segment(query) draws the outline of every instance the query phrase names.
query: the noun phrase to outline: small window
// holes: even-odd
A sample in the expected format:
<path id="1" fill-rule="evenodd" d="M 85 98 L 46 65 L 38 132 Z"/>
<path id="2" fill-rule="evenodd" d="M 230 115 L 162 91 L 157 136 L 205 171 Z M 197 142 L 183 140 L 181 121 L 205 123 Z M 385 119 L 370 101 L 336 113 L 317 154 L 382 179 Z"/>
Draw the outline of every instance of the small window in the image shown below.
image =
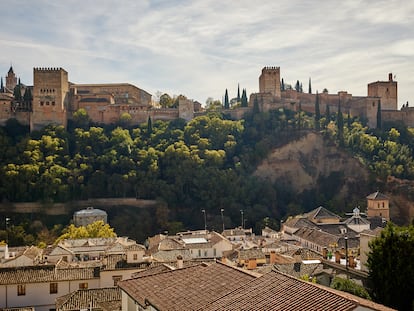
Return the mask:
<path id="1" fill-rule="evenodd" d="M 84 282 L 86 283 L 79 283 L 79 289 L 88 289 L 88 283 Z"/>
<path id="2" fill-rule="evenodd" d="M 62 259 L 64 262 L 68 262 L 68 257 L 66 255 L 62 257 Z"/>
<path id="3" fill-rule="evenodd" d="M 50 283 L 50 294 L 54 294 L 58 293 L 58 283 Z"/>
<path id="4" fill-rule="evenodd" d="M 201 250 L 199 248 L 198 253 L 198 257 L 201 257 Z"/>
<path id="5" fill-rule="evenodd" d="M 25 285 L 21 284 L 17 286 L 17 294 L 18 296 L 22 296 L 26 295 L 26 289 Z"/>
<path id="6" fill-rule="evenodd" d="M 43 106 L 44 104 L 43 100 L 42 102 L 41 100 L 40 105 Z"/>
<path id="7" fill-rule="evenodd" d="M 133 260 L 136 261 L 138 260 L 138 254 L 134 253 L 136 254 L 133 254 Z"/>
<path id="8" fill-rule="evenodd" d="M 122 276 L 121 275 L 117 275 L 112 277 L 114 286 L 117 286 L 119 281 L 123 280 L 122 279 Z"/>

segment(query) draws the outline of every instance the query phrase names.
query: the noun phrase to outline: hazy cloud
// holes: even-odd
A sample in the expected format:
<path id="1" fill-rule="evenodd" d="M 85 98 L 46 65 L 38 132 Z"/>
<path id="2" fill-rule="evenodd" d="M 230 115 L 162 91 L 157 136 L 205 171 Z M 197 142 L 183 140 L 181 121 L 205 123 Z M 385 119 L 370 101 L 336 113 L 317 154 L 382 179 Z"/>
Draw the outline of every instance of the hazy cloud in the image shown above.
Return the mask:
<path id="1" fill-rule="evenodd" d="M 1 75 L 5 76 L 11 61 L 22 82 L 32 84 L 32 68 L 41 66 L 65 68 L 69 73 L 70 80 L 79 83 L 130 82 L 152 93 L 158 90 L 172 94 L 183 94 L 202 102 L 208 97 L 221 99 L 225 89 L 229 89 L 230 96 L 235 96 L 238 83 L 250 93 L 258 91 L 258 77 L 263 66 L 280 66 L 285 82 L 294 84 L 299 79 L 306 87 L 310 76 L 313 90 L 327 88 L 331 92 L 346 90 L 355 95 L 366 95 L 367 82 L 387 79 L 388 71 L 396 74 L 399 85 L 399 104 L 414 100 L 411 88 L 414 82 L 413 70 L 414 62 L 414 3 L 407 1 L 345 1 L 248 1 L 226 2 L 214 0 L 184 1 L 77 1 L 17 1 L 5 0 L 2 4 L 2 15 L 0 31 L 1 58 L 0 63 Z"/>

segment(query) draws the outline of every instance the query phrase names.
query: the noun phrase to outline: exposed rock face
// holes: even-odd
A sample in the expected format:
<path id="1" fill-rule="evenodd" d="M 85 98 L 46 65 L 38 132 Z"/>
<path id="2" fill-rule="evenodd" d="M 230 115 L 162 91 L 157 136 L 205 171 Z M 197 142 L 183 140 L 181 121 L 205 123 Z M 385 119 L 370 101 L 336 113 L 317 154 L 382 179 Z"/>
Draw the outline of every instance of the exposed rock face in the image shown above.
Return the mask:
<path id="1" fill-rule="evenodd" d="M 284 184 L 288 186 L 293 190 L 299 193 L 309 189 L 317 188 L 319 178 L 326 178 L 334 173 L 338 174 L 344 182 L 340 190 L 342 194 L 347 195 L 348 190 L 357 188 L 359 184 L 366 184 L 369 175 L 367 170 L 359 160 L 340 150 L 335 146 L 330 146 L 325 143 L 322 136 L 316 133 L 310 133 L 300 139 L 292 142 L 280 148 L 274 150 L 256 169 L 255 175 L 270 180 L 270 181 Z"/>

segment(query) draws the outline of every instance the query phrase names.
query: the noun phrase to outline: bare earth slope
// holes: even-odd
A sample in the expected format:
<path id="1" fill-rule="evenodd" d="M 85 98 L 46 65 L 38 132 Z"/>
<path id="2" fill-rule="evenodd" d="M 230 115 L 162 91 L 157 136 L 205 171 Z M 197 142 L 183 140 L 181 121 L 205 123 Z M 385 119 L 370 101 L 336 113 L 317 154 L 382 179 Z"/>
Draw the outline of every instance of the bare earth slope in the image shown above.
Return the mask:
<path id="1" fill-rule="evenodd" d="M 343 180 L 343 184 L 340 190 L 340 196 L 347 195 L 349 190 L 354 189 L 360 184 L 366 184 L 368 177 L 368 171 L 359 160 L 351 156 L 350 154 L 340 150 L 335 146 L 330 146 L 325 143 L 322 136 L 316 133 L 308 133 L 306 136 L 274 150 L 256 169 L 255 175 L 273 182 L 281 183 L 286 185 L 293 190 L 300 193 L 306 190 L 317 188 L 319 178 L 327 177 L 333 173 L 338 172 Z"/>

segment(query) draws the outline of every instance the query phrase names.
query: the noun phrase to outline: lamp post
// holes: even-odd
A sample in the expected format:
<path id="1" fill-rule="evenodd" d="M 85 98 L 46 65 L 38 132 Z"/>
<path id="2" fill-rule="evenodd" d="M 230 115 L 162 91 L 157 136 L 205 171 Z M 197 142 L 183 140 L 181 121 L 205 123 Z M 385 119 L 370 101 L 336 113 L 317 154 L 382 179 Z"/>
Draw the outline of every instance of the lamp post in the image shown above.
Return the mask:
<path id="1" fill-rule="evenodd" d="M 241 214 L 241 224 L 243 230 L 244 228 L 244 215 L 243 210 L 240 210 Z"/>
<path id="2" fill-rule="evenodd" d="M 345 260 L 346 270 L 348 270 L 348 237 L 346 236 L 344 237 L 345 243 Z"/>
<path id="3" fill-rule="evenodd" d="M 206 217 L 206 212 L 204 208 L 202 211 L 202 212 L 204 215 L 204 228 L 207 233 Z"/>
<path id="4" fill-rule="evenodd" d="M 225 209 L 221 208 L 221 212 L 222 224 L 222 231 L 223 233 L 225 229 L 224 222 L 224 217 L 223 212 L 224 214 L 224 210 Z"/>
<path id="5" fill-rule="evenodd" d="M 5 218 L 5 222 L 6 238 L 6 244 L 8 244 L 8 224 L 10 220 L 11 219 L 7 217 Z"/>

